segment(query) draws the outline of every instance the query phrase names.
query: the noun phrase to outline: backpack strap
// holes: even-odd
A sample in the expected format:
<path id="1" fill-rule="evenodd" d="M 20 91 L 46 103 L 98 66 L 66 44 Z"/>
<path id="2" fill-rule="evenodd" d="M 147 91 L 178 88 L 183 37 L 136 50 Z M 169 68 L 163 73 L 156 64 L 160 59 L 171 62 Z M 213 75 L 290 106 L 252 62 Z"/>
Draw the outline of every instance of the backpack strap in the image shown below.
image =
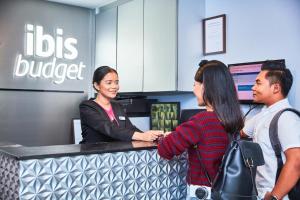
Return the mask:
<path id="1" fill-rule="evenodd" d="M 202 160 L 198 149 L 198 145 L 194 145 L 194 147 L 193 147 L 195 150 L 197 154 L 198 159 L 201 167 L 205 174 L 205 175 L 207 178 L 210 185 L 211 186 L 212 186 L 212 182 L 210 177 L 204 165 L 201 160 Z"/>
<path id="2" fill-rule="evenodd" d="M 291 108 L 288 108 L 281 110 L 277 113 L 275 115 L 272 120 L 270 124 L 269 131 L 269 135 L 272 147 L 275 153 L 277 160 L 277 166 L 278 166 L 276 174 L 276 181 L 278 180 L 280 173 L 283 167 L 283 163 L 281 155 L 282 149 L 281 143 L 280 143 L 278 135 L 278 122 L 279 118 L 283 112 L 288 111 L 294 112 L 296 114 L 300 117 L 300 113 L 298 110 Z"/>
<path id="3" fill-rule="evenodd" d="M 255 195 L 258 196 L 258 191 L 256 185 L 255 178 L 254 174 L 255 174 L 253 171 L 253 166 L 251 166 L 249 167 L 251 178 L 252 183 L 255 193 Z"/>
<path id="4" fill-rule="evenodd" d="M 255 170 L 257 166 L 260 166 L 264 164 L 263 154 L 261 148 L 258 144 L 251 141 L 239 140 L 240 141 L 235 141 L 238 145 L 241 151 L 240 150 L 245 166 L 250 169 L 249 170 L 250 172 L 252 185 L 256 196 L 258 196 L 258 193 L 255 180 Z"/>
<path id="5" fill-rule="evenodd" d="M 200 163 L 201 167 L 204 172 L 206 177 L 207 177 L 209 184 L 210 182 L 211 187 L 213 186 L 213 182 L 208 173 L 204 165 L 201 161 L 202 160 L 198 149 L 198 145 L 194 145 L 194 147 L 193 147 L 195 150 L 197 154 L 198 159 Z M 229 141 L 229 146 L 230 146 L 232 141 L 237 141 L 239 138 L 240 134 L 237 132 L 233 133 L 235 134 L 227 134 L 228 136 L 228 138 L 230 142 Z M 215 179 L 218 175 L 218 172 L 216 176 Z"/>

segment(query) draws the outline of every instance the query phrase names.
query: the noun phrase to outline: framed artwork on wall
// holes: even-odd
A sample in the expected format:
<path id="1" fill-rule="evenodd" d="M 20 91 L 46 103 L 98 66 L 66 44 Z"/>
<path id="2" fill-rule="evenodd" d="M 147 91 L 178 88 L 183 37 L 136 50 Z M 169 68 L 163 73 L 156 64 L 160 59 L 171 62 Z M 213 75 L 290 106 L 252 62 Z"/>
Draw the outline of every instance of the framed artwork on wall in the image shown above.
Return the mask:
<path id="1" fill-rule="evenodd" d="M 223 14 L 217 16 L 206 18 L 202 20 L 203 32 L 203 54 L 206 55 L 225 53 L 226 53 L 226 16 L 227 15 Z"/>
<path id="2" fill-rule="evenodd" d="M 161 130 L 165 132 L 169 132 L 175 130 L 175 129 L 179 123 L 180 109 L 180 102 L 156 102 L 151 104 L 150 115 L 150 129 L 153 130 Z"/>

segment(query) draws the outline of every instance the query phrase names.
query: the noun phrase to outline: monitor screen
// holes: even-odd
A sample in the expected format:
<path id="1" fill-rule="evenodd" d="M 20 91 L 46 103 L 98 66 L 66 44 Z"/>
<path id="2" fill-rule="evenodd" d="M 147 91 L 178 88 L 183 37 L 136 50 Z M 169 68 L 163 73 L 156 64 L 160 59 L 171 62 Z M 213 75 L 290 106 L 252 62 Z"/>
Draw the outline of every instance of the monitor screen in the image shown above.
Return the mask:
<path id="1" fill-rule="evenodd" d="M 255 83 L 256 78 L 261 69 L 262 64 L 266 61 L 258 61 L 256 62 L 240 63 L 234 64 L 230 64 L 228 65 L 230 73 L 231 73 L 235 84 L 238 96 L 239 99 L 241 103 L 253 103 L 253 95 L 252 88 Z M 283 58 L 282 60 L 276 60 L 284 63 L 284 62 Z"/>
<path id="2" fill-rule="evenodd" d="M 161 130 L 165 132 L 173 131 L 179 123 L 180 106 L 180 102 L 157 102 L 151 104 L 151 108 L 150 113 L 151 117 L 150 118 L 150 129 L 153 130 Z"/>
<path id="3" fill-rule="evenodd" d="M 181 110 L 181 111 L 179 123 L 181 124 L 186 122 L 190 120 L 189 119 L 200 112 L 205 111 L 207 110 L 205 109 L 185 109 Z"/>

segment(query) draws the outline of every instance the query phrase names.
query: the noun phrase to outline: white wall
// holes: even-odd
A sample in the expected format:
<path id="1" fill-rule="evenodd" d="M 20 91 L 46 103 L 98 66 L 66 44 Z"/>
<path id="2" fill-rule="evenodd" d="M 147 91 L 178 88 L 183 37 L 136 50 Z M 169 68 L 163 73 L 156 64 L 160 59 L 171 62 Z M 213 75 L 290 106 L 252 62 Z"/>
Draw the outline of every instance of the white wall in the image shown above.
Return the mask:
<path id="1" fill-rule="evenodd" d="M 226 14 L 227 20 L 227 52 L 224 54 L 205 56 L 206 60 L 217 59 L 227 64 L 243 62 L 259 61 L 269 59 L 279 59 L 284 58 L 288 68 L 292 71 L 294 78 L 294 83 L 289 95 L 289 99 L 292 105 L 298 109 L 300 109 L 300 60 L 300 0 L 247 0 L 242 2 L 237 0 L 207 0 L 205 3 L 205 18 L 222 14 Z M 192 104 L 184 104 L 188 107 L 194 107 L 194 97 L 182 95 L 182 99 Z M 244 105 L 243 110 L 248 109 Z M 199 21 L 199 26 L 202 24 Z M 162 97 L 164 100 L 166 97 Z"/>
<path id="2" fill-rule="evenodd" d="M 282 58 L 286 59 L 287 66 L 292 72 L 294 76 L 294 81 L 292 89 L 289 96 L 292 105 L 299 109 L 300 109 L 300 95 L 299 90 L 300 68 L 300 61 L 299 57 L 300 49 L 300 0 L 266 0 L 262 1 L 258 0 L 249 0 L 241 2 L 236 0 L 206 0 L 206 17 L 209 17 L 221 14 L 227 14 L 227 50 L 226 54 L 206 56 L 206 59 L 218 59 L 228 64 L 242 62 L 258 61 L 268 59 L 278 59 Z"/>
<path id="3" fill-rule="evenodd" d="M 193 91 L 194 75 L 198 68 L 198 63 L 203 59 L 202 46 L 202 19 L 205 18 L 205 0 L 179 0 L 178 3 L 178 69 L 178 91 Z M 158 96 L 151 96 L 148 98 L 155 98 L 162 102 L 173 101 L 178 101 L 181 105 L 181 109 L 198 108 L 197 101 L 193 94 L 184 94 L 182 95 Z"/>
<path id="4" fill-rule="evenodd" d="M 197 0 L 179 0 L 178 5 L 178 91 L 192 91 L 193 87 L 194 79 L 194 75 L 198 68 L 199 61 L 203 58 L 202 47 L 202 19 L 205 18 L 205 1 Z"/>

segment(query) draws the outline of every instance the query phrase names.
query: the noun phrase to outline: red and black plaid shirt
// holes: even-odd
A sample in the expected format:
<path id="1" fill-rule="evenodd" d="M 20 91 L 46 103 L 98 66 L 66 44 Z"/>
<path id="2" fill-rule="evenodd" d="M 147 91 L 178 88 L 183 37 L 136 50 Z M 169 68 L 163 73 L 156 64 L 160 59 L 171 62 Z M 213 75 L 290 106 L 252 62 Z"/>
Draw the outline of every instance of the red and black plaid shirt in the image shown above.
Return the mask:
<path id="1" fill-rule="evenodd" d="M 201 156 L 202 161 L 212 180 L 216 175 L 222 160 L 222 158 L 226 150 L 229 143 L 229 139 L 224 129 L 219 120 L 214 112 L 208 112 L 204 111 L 206 112 L 201 112 L 192 117 L 189 121 L 182 124 L 176 128 L 176 130 L 160 141 L 158 145 L 158 152 L 161 157 L 168 159 L 172 159 L 173 156 L 182 154 L 186 150 L 188 150 L 188 155 L 189 167 L 187 177 L 187 181 L 189 184 L 210 186 L 208 181 L 203 170 L 202 169 L 197 156 L 196 149 L 192 148 L 197 144 L 198 146 L 198 150 Z"/>

